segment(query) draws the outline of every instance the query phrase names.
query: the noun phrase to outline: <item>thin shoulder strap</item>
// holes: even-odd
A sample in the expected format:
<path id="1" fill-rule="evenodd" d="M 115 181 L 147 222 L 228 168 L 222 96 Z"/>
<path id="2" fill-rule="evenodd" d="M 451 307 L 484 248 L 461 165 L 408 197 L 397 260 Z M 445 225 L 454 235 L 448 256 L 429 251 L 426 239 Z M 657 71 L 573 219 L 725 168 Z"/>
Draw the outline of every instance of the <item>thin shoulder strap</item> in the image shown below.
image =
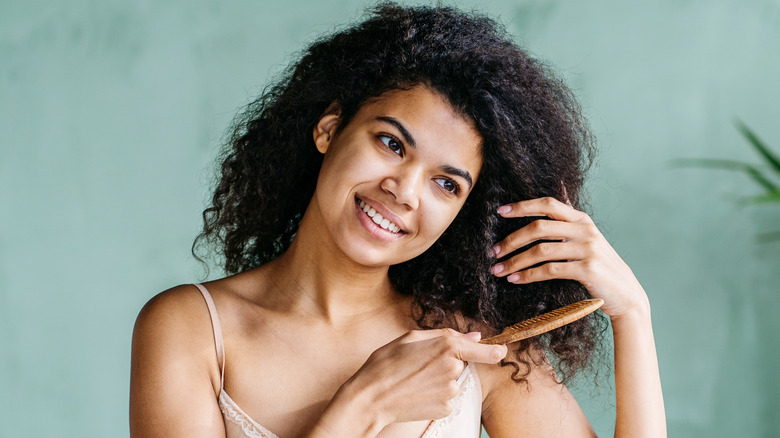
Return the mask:
<path id="1" fill-rule="evenodd" d="M 225 359 L 223 337 L 218 315 L 212 296 L 202 284 L 193 284 L 199 289 L 205 300 L 210 314 L 213 331 L 215 342 L 218 363 L 220 363 L 220 371 L 221 375 L 220 388 L 221 392 L 224 386 L 224 379 Z"/>

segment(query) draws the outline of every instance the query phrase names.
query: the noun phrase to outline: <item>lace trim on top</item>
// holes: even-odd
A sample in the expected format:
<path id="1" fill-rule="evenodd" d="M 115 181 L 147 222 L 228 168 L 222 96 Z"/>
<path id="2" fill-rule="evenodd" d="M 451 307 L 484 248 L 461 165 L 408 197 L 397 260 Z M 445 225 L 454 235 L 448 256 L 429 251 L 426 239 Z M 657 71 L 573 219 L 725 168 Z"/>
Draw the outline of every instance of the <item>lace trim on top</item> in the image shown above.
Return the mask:
<path id="1" fill-rule="evenodd" d="M 222 412 L 228 420 L 240 426 L 245 435 L 250 438 L 279 438 L 278 436 L 261 425 L 256 422 L 241 409 L 229 396 L 223 389 L 219 397 L 219 405 Z"/>
<path id="2" fill-rule="evenodd" d="M 463 380 L 461 384 L 461 388 L 453 400 L 454 408 L 452 412 L 446 417 L 432 421 L 429 426 L 420 438 L 434 438 L 439 437 L 442 429 L 447 425 L 452 422 L 454 418 L 458 416 L 461 412 L 466 394 L 475 387 L 475 380 L 472 373 L 470 363 L 465 369 L 463 374 L 459 380 Z"/>

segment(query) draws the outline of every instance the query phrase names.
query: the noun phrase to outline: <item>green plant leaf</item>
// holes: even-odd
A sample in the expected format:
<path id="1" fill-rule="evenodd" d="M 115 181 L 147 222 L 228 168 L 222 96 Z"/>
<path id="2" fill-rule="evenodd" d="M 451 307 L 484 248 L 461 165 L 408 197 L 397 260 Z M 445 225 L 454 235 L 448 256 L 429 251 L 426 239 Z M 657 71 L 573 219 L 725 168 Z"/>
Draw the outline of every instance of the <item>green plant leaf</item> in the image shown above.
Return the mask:
<path id="1" fill-rule="evenodd" d="M 742 135 L 759 154 L 769 167 L 761 166 L 732 160 L 714 159 L 678 159 L 671 162 L 673 167 L 696 167 L 722 169 L 744 173 L 765 189 L 765 193 L 755 196 L 737 198 L 736 203 L 744 205 L 751 205 L 780 202 L 780 160 L 756 135 L 751 129 L 738 118 L 735 122 L 737 128 Z M 761 243 L 768 243 L 780 241 L 780 230 L 762 233 L 755 236 L 756 242 Z"/>
<path id="2" fill-rule="evenodd" d="M 738 202 L 742 204 L 750 205 L 755 204 L 759 204 L 775 202 L 780 202 L 780 191 L 776 191 L 761 195 L 749 197 L 741 198 Z"/>
<path id="3" fill-rule="evenodd" d="M 756 150 L 772 167 L 774 171 L 780 174 L 780 160 L 757 136 L 750 128 L 741 121 L 738 118 L 735 123 L 737 128 L 740 132 Z"/>
<path id="4" fill-rule="evenodd" d="M 672 165 L 683 167 L 696 167 L 713 168 L 737 171 L 745 173 L 765 189 L 770 192 L 780 191 L 780 187 L 764 175 L 761 170 L 754 165 L 737 161 L 716 159 L 678 159 L 672 161 Z"/>
<path id="5" fill-rule="evenodd" d="M 761 233 L 755 236 L 756 243 L 769 243 L 775 241 L 780 241 L 780 231 L 776 231 L 770 232 Z"/>

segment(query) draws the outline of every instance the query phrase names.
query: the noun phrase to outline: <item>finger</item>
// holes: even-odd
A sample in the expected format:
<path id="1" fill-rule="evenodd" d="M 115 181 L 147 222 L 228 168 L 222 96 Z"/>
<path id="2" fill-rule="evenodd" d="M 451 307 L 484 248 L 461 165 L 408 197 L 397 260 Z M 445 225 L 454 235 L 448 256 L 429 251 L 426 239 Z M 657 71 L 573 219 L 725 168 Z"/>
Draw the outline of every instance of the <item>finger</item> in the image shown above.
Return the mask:
<path id="1" fill-rule="evenodd" d="M 469 332 L 463 335 L 465 336 L 465 337 L 473 342 L 479 342 L 481 339 L 481 332 Z"/>
<path id="2" fill-rule="evenodd" d="M 589 230 L 579 224 L 575 224 L 551 220 L 536 220 L 531 223 L 511 233 L 500 242 L 494 246 L 495 257 L 500 258 L 517 250 L 533 242 L 540 240 L 547 240 L 568 241 L 575 240 Z"/>
<path id="3" fill-rule="evenodd" d="M 580 243 L 542 242 L 535 246 L 514 256 L 507 260 L 503 261 L 492 268 L 492 272 L 499 277 L 505 277 L 515 272 L 530 268 L 541 263 L 548 262 L 583 260 L 591 254 L 590 246 L 584 243 Z"/>
<path id="4" fill-rule="evenodd" d="M 469 341 L 459 342 L 454 352 L 456 358 L 465 362 L 476 362 L 480 363 L 493 364 L 497 363 L 506 356 L 507 350 L 505 345 L 495 345 L 481 344 Z"/>
<path id="5" fill-rule="evenodd" d="M 399 341 L 403 343 L 424 341 L 440 337 L 464 337 L 466 335 L 450 328 L 446 328 L 442 329 L 420 330 L 414 330 L 410 331 L 398 338 Z"/>
<path id="6" fill-rule="evenodd" d="M 555 279 L 568 279 L 583 282 L 587 261 L 573 261 L 569 262 L 550 262 L 536 267 L 513 273 L 507 277 L 507 281 L 517 284 L 524 284 Z"/>
<path id="7" fill-rule="evenodd" d="M 583 220 L 590 217 L 583 212 L 576 210 L 571 206 L 551 197 L 544 197 L 504 205 L 498 208 L 498 213 L 503 217 L 508 218 L 512 218 L 534 216 L 545 216 L 552 219 L 570 222 L 574 222 Z"/>
<path id="8" fill-rule="evenodd" d="M 399 339 L 405 340 L 409 342 L 425 341 L 426 340 L 436 338 L 443 336 L 458 336 L 463 334 L 459 332 L 448 328 L 443 329 L 421 330 L 411 330 L 401 335 Z"/>

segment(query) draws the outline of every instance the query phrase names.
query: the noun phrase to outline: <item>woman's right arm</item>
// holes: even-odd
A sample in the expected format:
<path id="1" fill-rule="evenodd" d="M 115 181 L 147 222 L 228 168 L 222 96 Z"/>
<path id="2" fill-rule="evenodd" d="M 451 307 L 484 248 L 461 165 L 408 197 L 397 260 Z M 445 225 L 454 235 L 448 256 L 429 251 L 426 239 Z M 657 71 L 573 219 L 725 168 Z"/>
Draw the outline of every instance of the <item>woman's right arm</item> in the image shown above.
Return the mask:
<path id="1" fill-rule="evenodd" d="M 208 311 L 199 294 L 190 286 L 180 286 L 162 293 L 148 302 L 140 312 L 135 325 L 132 344 L 130 402 L 130 434 L 132 438 L 179 437 L 225 438 L 225 427 L 217 400 L 219 373 Z"/>

